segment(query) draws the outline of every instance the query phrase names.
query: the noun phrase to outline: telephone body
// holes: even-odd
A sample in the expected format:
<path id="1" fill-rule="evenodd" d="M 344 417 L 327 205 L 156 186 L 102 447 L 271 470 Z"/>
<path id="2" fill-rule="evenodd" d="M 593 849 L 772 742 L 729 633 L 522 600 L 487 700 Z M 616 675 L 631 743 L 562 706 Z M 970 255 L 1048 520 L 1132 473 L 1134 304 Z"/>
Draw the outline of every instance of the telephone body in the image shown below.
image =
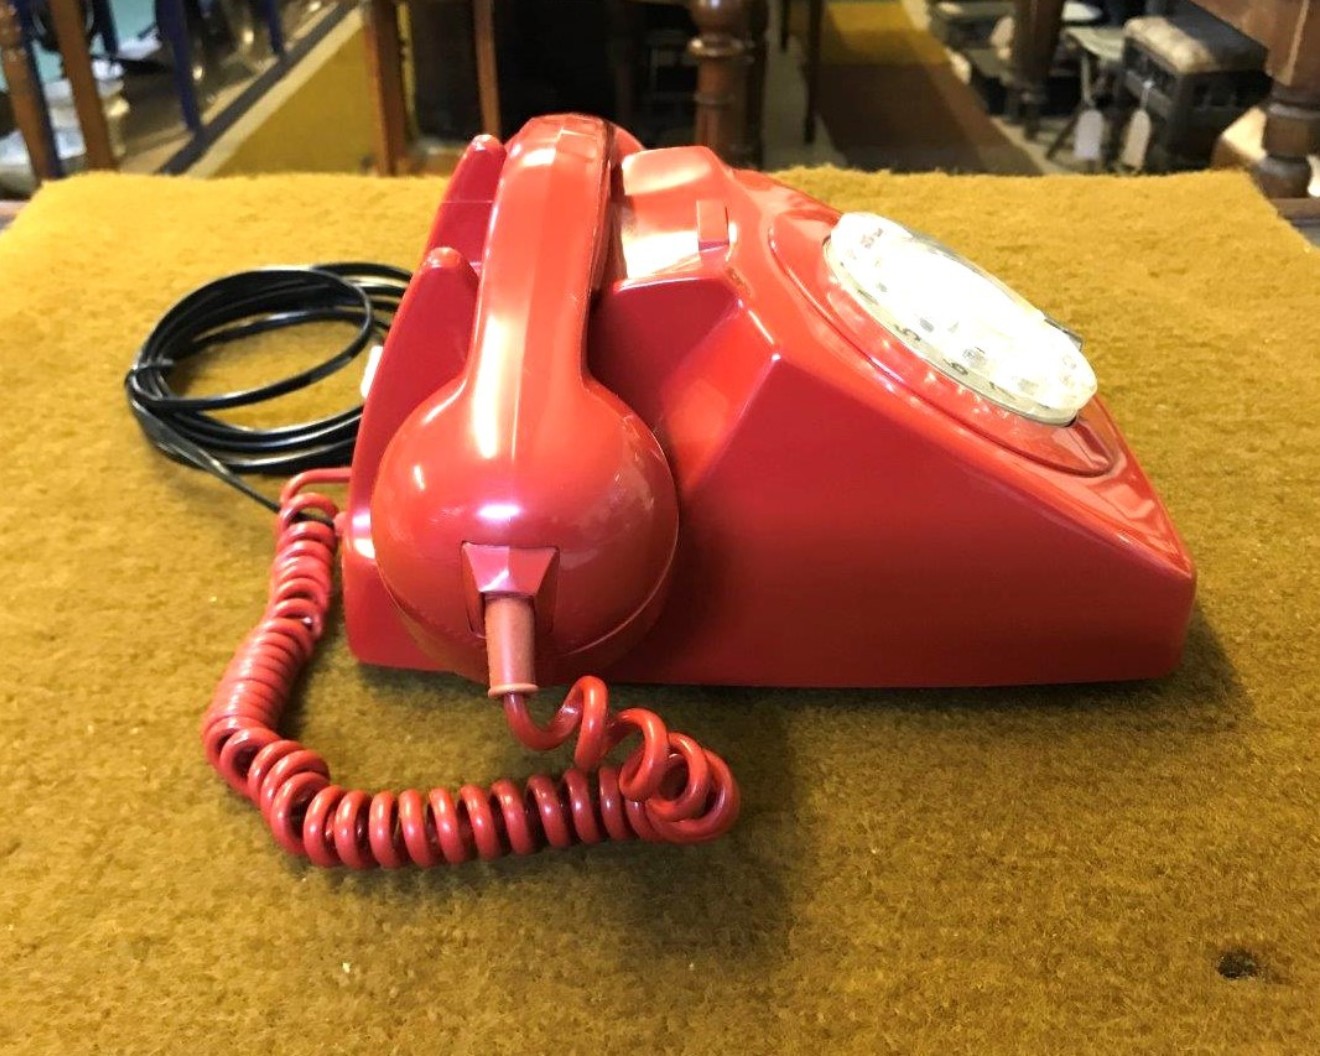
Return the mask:
<path id="1" fill-rule="evenodd" d="M 470 145 L 450 182 L 416 273 L 371 376 L 342 525 L 344 610 L 351 650 L 367 664 L 454 672 L 476 681 L 568 682 L 588 672 L 630 682 L 808 686 L 961 686 L 1153 678 L 1178 665 L 1195 591 L 1194 566 L 1165 509 L 1100 399 L 1092 398 L 1066 423 L 1046 423 L 997 404 L 912 352 L 917 336 L 885 327 L 831 267 L 825 250 L 841 214 L 765 175 L 731 169 L 702 147 L 644 150 L 629 134 L 598 119 L 572 115 L 536 118 L 505 145 L 485 136 Z M 531 654 L 497 677 L 486 631 L 491 600 L 522 597 L 533 614 Z"/>
<path id="2" fill-rule="evenodd" d="M 228 665 L 201 723 L 209 764 L 258 809 L 279 846 L 322 867 L 432 867 L 619 839 L 698 844 L 728 833 L 740 813 L 740 789 L 725 759 L 643 706 L 612 710 L 601 674 L 628 681 L 801 686 L 951 686 L 1146 678 L 1178 664 L 1195 590 L 1193 562 L 1102 402 L 1075 337 L 957 255 L 878 215 L 839 213 L 761 174 L 731 170 L 700 147 L 645 151 L 630 135 L 598 119 L 572 115 L 536 118 L 505 146 L 485 136 L 473 142 L 456 170 L 367 385 L 352 464 L 300 471 L 281 491 L 267 607 Z M 350 647 L 364 663 L 453 672 L 487 684 L 518 741 L 540 751 L 574 742 L 571 768 L 518 781 L 371 791 L 337 784 L 325 758 L 278 728 L 328 620 L 338 560 Z M 528 708 L 541 684 L 573 682 L 547 722 Z M 315 489 L 348 485 L 347 506 Z"/>

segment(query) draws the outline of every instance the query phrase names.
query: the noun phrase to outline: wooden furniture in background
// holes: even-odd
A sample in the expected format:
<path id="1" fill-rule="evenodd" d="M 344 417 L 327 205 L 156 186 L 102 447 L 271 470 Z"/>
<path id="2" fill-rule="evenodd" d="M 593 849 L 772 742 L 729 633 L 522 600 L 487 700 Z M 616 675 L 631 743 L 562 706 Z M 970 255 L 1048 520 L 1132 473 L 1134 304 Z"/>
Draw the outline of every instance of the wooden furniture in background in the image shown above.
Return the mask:
<path id="1" fill-rule="evenodd" d="M 1271 198 L 1305 197 L 1311 176 L 1308 154 L 1320 152 L 1320 3 L 1315 0 L 1198 0 L 1195 4 L 1264 46 L 1267 52 L 1265 67 L 1274 84 L 1266 109 L 1264 140 L 1265 157 L 1252 170 L 1258 185 Z M 1010 109 L 1021 115 L 1029 133 L 1033 132 L 1044 97 L 1044 86 L 1057 44 L 1064 0 L 1015 0 L 1015 30 L 1009 86 Z"/>
<path id="2" fill-rule="evenodd" d="M 69 80 L 74 104 L 85 147 L 85 167 L 89 169 L 117 169 L 117 160 L 110 140 L 109 129 L 93 69 L 91 56 L 84 28 L 84 14 L 79 0 L 47 0 L 60 53 L 64 75 Z"/>
<path id="3" fill-rule="evenodd" d="M 363 22 L 367 66 L 374 119 L 374 163 L 377 174 L 391 175 L 415 171 L 423 165 L 410 149 L 409 118 L 404 86 L 403 53 L 399 23 L 399 6 L 405 0 L 358 0 Z M 472 0 L 473 44 L 478 78 L 478 102 L 483 132 L 498 137 L 502 133 L 495 45 L 494 0 Z"/>
<path id="4" fill-rule="evenodd" d="M 1152 115 L 1152 134 L 1146 147 L 1143 168 L 1151 172 L 1168 171 L 1190 158 L 1194 164 L 1210 158 L 1217 140 L 1228 127 L 1270 90 L 1270 80 L 1263 70 L 1265 51 L 1257 42 L 1191 5 L 1175 15 L 1133 18 L 1123 27 L 1122 85 L 1125 111 L 1138 104 Z"/>
<path id="5" fill-rule="evenodd" d="M 72 96 L 85 146 L 85 167 L 91 169 L 115 169 L 117 165 L 84 31 L 84 19 L 79 0 L 48 0 L 65 76 L 70 82 Z M 16 124 L 21 133 L 38 182 L 58 176 L 60 170 L 48 124 L 49 120 L 28 48 L 23 39 L 19 10 L 12 0 L 0 0 L 0 58 L 9 88 Z"/>
<path id="6" fill-rule="evenodd" d="M 1085 164 L 1092 172 L 1098 164 L 1110 162 L 1117 149 L 1113 134 L 1117 108 L 1114 104 L 1122 71 L 1124 32 L 1121 27 L 1110 26 L 1071 27 L 1063 33 L 1064 46 L 1077 57 L 1080 77 L 1080 98 L 1070 117 L 1046 149 L 1045 157 L 1052 160 L 1077 127 L 1086 111 L 1100 111 L 1102 122 L 1098 156 L 1091 157 Z"/>
<path id="7" fill-rule="evenodd" d="M 1006 84 L 1007 94 L 1006 101 L 1007 115 L 1010 120 L 1021 120 L 1028 140 L 1033 138 L 1038 130 L 1040 116 L 1047 99 L 1047 82 L 1059 41 L 1064 0 L 1014 0 L 1014 33 L 1012 41 L 1010 66 Z"/>
<path id="8" fill-rule="evenodd" d="M 35 178 L 39 182 L 58 176 L 59 168 L 49 127 L 47 112 L 41 102 L 41 92 L 28 48 L 24 43 L 19 12 L 11 0 L 0 0 L 0 62 L 7 84 L 16 125 L 26 145 Z"/>
<path id="9" fill-rule="evenodd" d="M 763 151 L 761 131 L 765 80 L 765 35 L 768 24 L 768 0 L 687 0 L 686 5 L 697 28 L 697 36 L 689 43 L 689 52 L 697 61 L 696 113 L 693 142 L 707 147 L 728 163 L 739 166 L 759 166 Z"/>
<path id="10" fill-rule="evenodd" d="M 1271 198 L 1304 198 L 1312 175 L 1308 155 L 1320 152 L 1320 4 L 1312 0 L 1198 0 L 1198 5 L 1267 48 L 1266 69 L 1274 84 L 1265 108 L 1264 157 L 1254 169 L 1255 180 Z"/>
<path id="11" fill-rule="evenodd" d="M 407 159 L 408 119 L 404 90 L 401 41 L 395 0 L 362 0 L 359 4 L 363 26 L 366 62 L 373 114 L 373 153 L 376 172 L 383 176 L 395 175 L 412 168 Z"/>
<path id="12" fill-rule="evenodd" d="M 0 58 L 9 88 L 17 126 L 21 132 L 37 182 L 59 175 L 60 167 L 54 153 L 49 120 L 28 48 L 23 39 L 19 12 L 12 0 L 0 0 Z M 85 146 L 85 166 L 90 169 L 113 169 L 117 166 L 84 32 L 83 13 L 77 0 L 49 0 L 49 7 L 65 75 L 68 79 Z"/>
<path id="13" fill-rule="evenodd" d="M 730 163 L 741 165 L 758 164 L 761 152 L 760 133 L 765 63 L 764 39 L 767 22 L 767 0 L 613 0 L 613 5 L 638 2 L 681 4 L 689 9 L 699 32 L 688 47 L 698 66 L 694 142 L 707 146 Z M 360 0 L 375 128 L 375 169 L 381 176 L 413 171 L 419 166 L 410 149 L 398 6 L 406 0 Z M 502 135 L 495 45 L 494 0 L 472 0 L 479 103 L 483 133 Z M 623 92 L 619 108 L 627 115 L 631 94 Z"/>

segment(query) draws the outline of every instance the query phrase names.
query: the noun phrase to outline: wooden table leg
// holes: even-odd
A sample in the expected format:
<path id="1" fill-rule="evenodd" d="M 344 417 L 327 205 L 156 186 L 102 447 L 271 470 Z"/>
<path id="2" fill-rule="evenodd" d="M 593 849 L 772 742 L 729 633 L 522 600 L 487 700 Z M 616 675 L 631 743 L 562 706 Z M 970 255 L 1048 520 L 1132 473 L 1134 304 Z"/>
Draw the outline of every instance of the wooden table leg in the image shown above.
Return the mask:
<path id="1" fill-rule="evenodd" d="M 1265 108 L 1265 124 L 1262 144 L 1266 153 L 1253 172 L 1257 183 L 1269 198 L 1306 198 L 1312 175 L 1309 154 L 1320 153 L 1320 92 L 1287 87 L 1276 82 Z"/>
<path id="2" fill-rule="evenodd" d="M 1033 138 L 1038 130 L 1040 116 L 1047 98 L 1047 81 L 1058 44 L 1064 0 L 1014 0 L 1014 32 L 1007 90 L 1007 117 L 1011 120 L 1021 120 L 1028 139 Z"/>
<path id="3" fill-rule="evenodd" d="M 689 45 L 689 52 L 698 62 L 696 102 L 695 142 L 712 150 L 723 159 L 733 164 L 746 163 L 748 150 L 745 143 L 746 83 L 746 42 L 747 13 L 744 0 L 689 0 L 689 9 L 698 29 L 698 35 Z"/>
<path id="4" fill-rule="evenodd" d="M 47 112 L 23 36 L 18 12 L 10 0 L 0 0 L 0 63 L 6 79 L 16 123 L 26 146 L 34 175 L 38 183 L 59 176 L 59 169 Z"/>
<path id="5" fill-rule="evenodd" d="M 94 74 L 90 52 L 84 32 L 84 20 L 78 0 L 49 0 L 49 7 L 66 78 L 70 83 L 73 100 L 84 142 L 87 169 L 116 169 L 117 161 L 110 139 L 107 121 Z"/>
<path id="6" fill-rule="evenodd" d="M 501 116 L 495 38 L 493 0 L 473 0 L 473 15 L 475 51 L 478 82 L 478 94 L 483 132 L 496 137 L 501 136 Z"/>
<path id="7" fill-rule="evenodd" d="M 407 148 L 407 115 L 402 73 L 402 52 L 396 4 L 393 0 L 361 0 L 360 7 L 362 14 L 367 67 L 374 114 L 374 147 L 376 171 L 380 175 L 394 175 L 398 173 Z"/>

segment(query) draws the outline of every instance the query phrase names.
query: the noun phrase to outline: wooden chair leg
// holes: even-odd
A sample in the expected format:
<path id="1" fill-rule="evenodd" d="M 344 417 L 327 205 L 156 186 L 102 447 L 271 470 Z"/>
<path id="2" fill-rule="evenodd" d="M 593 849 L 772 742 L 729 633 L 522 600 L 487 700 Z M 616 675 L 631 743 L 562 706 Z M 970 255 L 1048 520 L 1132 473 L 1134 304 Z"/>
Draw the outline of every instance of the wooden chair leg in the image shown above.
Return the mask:
<path id="1" fill-rule="evenodd" d="M 27 48 L 24 42 L 19 15 L 11 0 L 0 0 L 0 64 L 5 76 L 16 123 L 27 149 L 33 173 L 38 183 L 57 177 L 60 173 L 48 116 Z"/>
<path id="2" fill-rule="evenodd" d="M 115 170 L 117 162 L 111 142 L 107 123 L 92 65 L 91 57 L 84 31 L 83 15 L 77 0 L 49 0 L 49 7 L 65 74 L 70 83 L 73 100 L 85 146 L 86 168 Z"/>
<path id="3" fill-rule="evenodd" d="M 395 0 L 361 0 L 360 7 L 362 14 L 367 67 L 374 114 L 374 147 L 376 172 L 383 176 L 398 174 L 407 149 L 407 115 L 402 73 L 402 52 Z"/>
<path id="4" fill-rule="evenodd" d="M 478 93 L 483 132 L 497 137 L 501 136 L 501 116 L 498 77 L 493 0 L 473 0 L 474 41 L 478 82 Z"/>

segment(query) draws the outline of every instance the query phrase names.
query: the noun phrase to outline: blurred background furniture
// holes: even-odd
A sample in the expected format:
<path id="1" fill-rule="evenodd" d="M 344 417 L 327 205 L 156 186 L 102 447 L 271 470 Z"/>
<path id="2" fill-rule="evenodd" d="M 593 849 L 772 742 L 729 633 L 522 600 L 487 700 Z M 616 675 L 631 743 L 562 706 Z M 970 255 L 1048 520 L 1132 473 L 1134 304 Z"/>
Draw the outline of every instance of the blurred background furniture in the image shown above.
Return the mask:
<path id="1" fill-rule="evenodd" d="M 399 21 L 399 0 L 360 0 L 358 6 L 362 16 L 369 85 L 374 116 L 374 136 L 373 159 L 378 175 L 392 175 L 415 170 L 420 164 L 410 145 L 408 106 L 405 96 L 404 57 Z M 500 103 L 494 29 L 494 0 L 471 0 L 473 33 L 472 40 L 477 78 L 481 131 L 498 137 L 501 133 Z"/>
<path id="2" fill-rule="evenodd" d="M 23 33 L 20 13 L 11 0 L 0 0 L 0 66 L 8 86 L 10 107 L 14 121 L 27 146 L 36 179 L 45 179 L 57 171 L 57 154 L 53 134 L 45 108 L 40 102 L 40 90 L 34 58 Z"/>
<path id="3" fill-rule="evenodd" d="M 1229 125 L 1269 92 L 1270 82 L 1263 69 L 1265 49 L 1248 36 L 1190 4 L 1176 15 L 1132 18 L 1125 26 L 1122 59 L 1122 91 L 1127 100 L 1134 101 L 1150 115 L 1153 130 L 1144 167 L 1151 171 L 1165 171 L 1185 165 L 1201 166 L 1208 162 L 1216 139 Z"/>
<path id="4" fill-rule="evenodd" d="M 628 126 L 636 125 L 639 60 L 667 42 L 644 39 L 642 20 L 635 9 L 668 6 L 687 10 L 696 31 L 683 47 L 696 65 L 695 114 L 689 140 L 708 147 L 733 164 L 759 164 L 765 69 L 765 34 L 768 22 L 768 0 L 604 0 L 599 9 L 613 72 L 613 107 L 572 107 L 595 110 Z M 414 171 L 426 165 L 413 140 L 405 87 L 405 57 L 399 17 L 402 0 L 359 0 L 364 19 L 368 74 L 376 126 L 375 169 L 383 175 Z M 499 55 L 505 44 L 500 33 L 507 20 L 509 30 L 517 32 L 520 8 L 501 9 L 491 0 L 471 0 L 472 48 L 475 54 L 482 131 L 498 136 L 512 130 L 504 127 L 508 84 L 501 82 Z M 411 0 L 409 14 L 422 11 L 433 0 Z M 582 29 L 600 32 L 600 25 Z"/>
<path id="5" fill-rule="evenodd" d="M 815 141 L 815 129 L 819 95 L 822 40 L 822 27 L 826 0 L 808 0 L 805 51 L 805 67 L 806 101 L 803 139 L 808 145 Z M 779 17 L 779 44 L 781 52 L 787 50 L 790 33 L 790 18 L 793 0 L 780 0 Z"/>
<path id="6" fill-rule="evenodd" d="M 1262 44 L 1267 50 L 1265 68 L 1273 82 L 1269 100 L 1266 104 L 1263 143 L 1265 155 L 1253 170 L 1257 182 L 1271 198 L 1305 197 L 1312 173 L 1308 155 L 1320 152 L 1320 4 L 1304 0 L 1199 0 L 1198 5 Z"/>
<path id="7" fill-rule="evenodd" d="M 1049 79 L 1056 60 L 1061 29 L 1066 22 L 1082 25 L 1096 24 L 1101 20 L 1102 10 L 1092 5 L 1079 4 L 1070 0 L 1014 0 L 1013 30 L 1008 68 L 1003 74 L 1006 89 L 1005 112 L 1010 120 L 1021 121 L 1028 139 L 1033 138 L 1038 129 L 1040 117 L 1049 99 Z M 1110 12 L 1110 20 L 1123 21 L 1124 10 L 1119 10 L 1117 20 Z M 1070 8 L 1077 12 L 1070 18 Z M 1129 6 L 1120 2 L 1119 9 Z"/>
<path id="8" fill-rule="evenodd" d="M 0 0 L 0 59 L 9 89 L 15 121 L 26 146 L 36 180 L 40 181 L 62 174 L 54 131 L 38 77 L 30 36 L 26 29 L 32 22 L 32 13 L 22 0 Z M 84 15 L 78 0 L 48 0 L 48 12 L 64 66 L 85 147 L 85 165 L 93 169 L 111 169 L 117 166 L 100 94 L 93 72 Z M 107 44 L 114 40 L 109 16 L 101 12 L 96 20 Z"/>
<path id="9" fill-rule="evenodd" d="M 614 118 L 647 141 L 648 122 L 638 111 L 638 98 L 645 95 L 652 108 L 677 103 L 684 109 L 693 109 L 692 130 L 686 140 L 705 145 L 733 164 L 759 167 L 763 159 L 763 116 L 769 0 L 605 0 L 615 89 Z M 695 90 L 666 91 L 663 81 L 664 56 L 673 75 L 687 62 L 697 62 Z"/>
<path id="10" fill-rule="evenodd" d="M 0 57 L 17 135 L 0 137 L 0 192 L 27 194 L 41 181 L 81 169 L 127 168 L 137 172 L 182 172 L 287 74 L 347 13 L 317 0 L 0 0 Z M 116 25 L 117 18 L 128 18 L 128 34 Z"/>
<path id="11" fill-rule="evenodd" d="M 959 50 L 982 43 L 988 39 L 1001 19 L 1012 15 L 1014 10 L 1013 0 L 936 0 L 929 5 L 929 29 L 934 36 L 949 48 Z"/>
<path id="12" fill-rule="evenodd" d="M 1123 67 L 1124 28 L 1115 26 L 1068 27 L 1063 34 L 1065 47 L 1078 55 L 1080 82 L 1080 98 L 1073 112 L 1046 151 L 1046 157 L 1052 159 L 1078 127 L 1083 115 L 1089 111 L 1101 113 L 1103 122 L 1101 140 L 1093 162 L 1103 162 L 1112 155 L 1117 106 L 1116 96 Z"/>
<path id="13" fill-rule="evenodd" d="M 1095 28 L 1122 23 L 1130 6 L 1142 4 L 1142 0 L 1107 0 L 1093 3 L 1071 0 L 1062 2 L 1024 3 L 1011 0 L 937 0 L 929 5 L 930 31 L 947 46 L 961 54 L 968 64 L 967 79 L 991 113 L 1004 115 L 1008 122 L 1023 125 L 1028 140 L 1037 133 L 1042 115 L 1066 115 L 1073 111 L 1079 99 L 1078 63 L 1060 60 L 1068 57 L 1066 49 L 1059 46 L 1060 28 Z M 1055 29 L 1050 51 L 1030 54 L 1021 74 L 1014 68 L 1020 52 L 1032 38 L 1030 26 L 1047 8 Z M 1021 25 L 1028 25 L 1027 37 L 1017 30 Z"/>
<path id="14" fill-rule="evenodd" d="M 1309 155 L 1320 151 L 1320 4 L 1304 0 L 1200 0 L 1195 4 L 1180 2 L 1176 14 L 1193 7 L 1202 9 L 1262 47 L 1264 70 L 1272 80 L 1262 135 L 1264 153 L 1252 172 L 1263 191 L 1272 198 L 1305 197 L 1311 177 Z M 1032 109 L 1038 108 L 1058 38 L 1064 0 L 1015 0 L 1016 23 L 1009 91 L 1030 122 Z M 1148 5 L 1148 14 L 1168 14 L 1168 4 L 1160 5 Z"/>

